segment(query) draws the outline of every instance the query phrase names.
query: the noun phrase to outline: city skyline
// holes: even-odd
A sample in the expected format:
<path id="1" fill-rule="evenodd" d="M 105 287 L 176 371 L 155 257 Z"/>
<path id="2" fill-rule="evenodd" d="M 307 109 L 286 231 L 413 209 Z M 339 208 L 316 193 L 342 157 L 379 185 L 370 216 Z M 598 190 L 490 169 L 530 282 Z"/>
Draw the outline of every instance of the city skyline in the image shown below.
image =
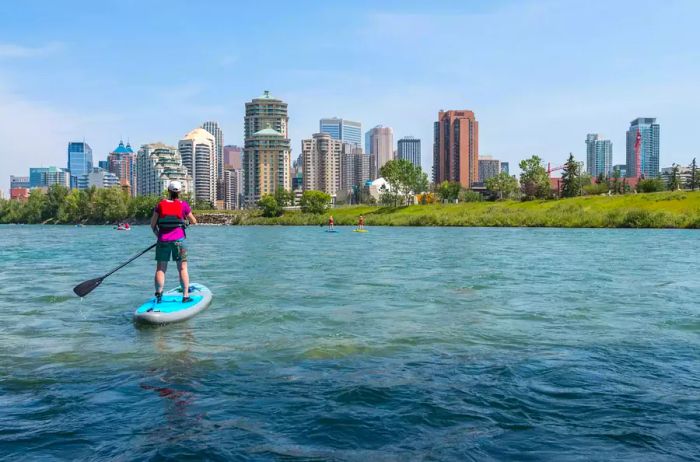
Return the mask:
<path id="1" fill-rule="evenodd" d="M 174 143 L 184 131 L 207 120 L 218 120 L 229 144 L 243 145 L 240 106 L 266 87 L 290 104 L 292 147 L 317 131 L 319 118 L 332 114 L 361 122 L 365 128 L 381 124 L 394 127 L 396 137 L 412 134 L 429 144 L 434 114 L 443 109 L 467 107 L 479 115 L 481 149 L 510 164 L 516 174 L 518 161 L 535 153 L 552 164 L 562 163 L 569 152 L 584 160 L 586 147 L 579 141 L 588 133 L 605 133 L 616 147 L 613 163 L 624 163 L 625 132 L 634 117 L 655 117 L 663 127 L 661 165 L 686 164 L 693 155 L 693 114 L 700 100 L 696 82 L 700 80 L 700 67 L 693 45 L 699 36 L 691 22 L 700 10 L 694 2 L 678 2 L 654 8 L 630 8 L 638 2 L 577 4 L 537 1 L 436 5 L 358 2 L 344 7 L 312 4 L 303 15 L 290 5 L 275 2 L 269 21 L 277 31 L 250 47 L 239 46 L 254 27 L 257 7 L 213 2 L 218 16 L 238 17 L 242 26 L 233 31 L 205 30 L 201 27 L 187 28 L 175 38 L 162 33 L 164 28 L 135 28 L 129 37 L 114 38 L 101 33 L 114 17 L 131 16 L 129 4 L 112 4 L 95 11 L 88 2 L 69 2 L 73 7 L 38 1 L 6 7 L 9 16 L 0 38 L 0 136 L 7 141 L 3 149 L 0 189 L 7 190 L 10 174 L 25 175 L 30 166 L 59 166 L 66 141 L 85 140 L 93 147 L 95 159 L 104 159 L 120 137 L 137 146 L 155 139 Z M 139 20 L 176 27 L 186 18 L 186 5 L 176 3 L 164 9 L 156 2 L 144 6 Z M 458 37 L 459 24 L 486 38 L 462 56 L 445 60 L 448 51 L 436 45 Z M 198 77 L 178 70 L 185 65 L 173 52 L 184 53 L 205 49 Z M 630 54 L 628 40 L 642 24 L 653 25 L 642 52 Z M 131 69 L 151 67 L 154 54 L 173 72 L 140 73 L 111 71 L 117 61 Z M 345 23 L 339 28 L 331 21 L 320 21 L 304 35 L 290 33 L 313 18 L 332 18 L 342 14 Z M 342 51 L 322 62 L 307 63 L 306 57 L 334 45 Z M 598 68 L 612 71 L 592 73 L 581 56 L 596 56 Z M 433 160 L 427 143 L 422 152 L 422 168 L 428 173 Z M 272 53 L 274 39 L 286 39 L 287 54 Z M 338 35 L 330 45 L 319 39 L 331 29 Z M 38 129 L 41 134 L 31 146 L 24 142 Z M 69 17 L 76 27 L 57 27 Z M 407 63 L 411 64 L 412 73 L 397 73 Z M 401 32 L 407 24 L 415 31 L 409 37 Z M 77 9 L 92 12 L 88 15 L 73 15 Z M 271 73 L 273 55 L 277 68 Z"/>

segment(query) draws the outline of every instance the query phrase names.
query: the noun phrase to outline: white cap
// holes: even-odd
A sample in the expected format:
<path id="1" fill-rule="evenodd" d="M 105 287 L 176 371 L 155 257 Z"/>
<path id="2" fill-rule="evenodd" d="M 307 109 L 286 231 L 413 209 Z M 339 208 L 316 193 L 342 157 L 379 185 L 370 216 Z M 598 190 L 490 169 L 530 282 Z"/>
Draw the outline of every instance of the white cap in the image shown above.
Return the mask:
<path id="1" fill-rule="evenodd" d="M 168 186 L 168 190 L 174 192 L 180 192 L 182 189 L 182 185 L 180 181 L 175 180 L 170 182 Z"/>

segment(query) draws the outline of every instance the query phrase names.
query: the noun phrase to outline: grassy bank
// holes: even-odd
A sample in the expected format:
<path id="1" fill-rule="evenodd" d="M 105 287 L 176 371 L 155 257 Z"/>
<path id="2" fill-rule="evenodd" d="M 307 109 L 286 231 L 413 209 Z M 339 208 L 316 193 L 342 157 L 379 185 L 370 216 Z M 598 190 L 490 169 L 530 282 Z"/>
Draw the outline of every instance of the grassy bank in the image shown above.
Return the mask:
<path id="1" fill-rule="evenodd" d="M 201 222 L 249 225 L 318 225 L 326 222 L 328 214 L 332 214 L 339 225 L 356 225 L 358 216 L 365 215 L 367 226 L 475 226 L 498 227 L 547 227 L 636 228 L 700 228 L 700 192 L 665 192 L 645 194 L 632 194 L 621 196 L 590 196 L 558 200 L 521 202 L 515 201 L 420 205 L 396 208 L 365 206 L 338 207 L 323 215 L 304 214 L 298 211 L 286 211 L 281 217 L 271 218 L 262 217 L 258 211 L 206 211 L 196 212 Z"/>

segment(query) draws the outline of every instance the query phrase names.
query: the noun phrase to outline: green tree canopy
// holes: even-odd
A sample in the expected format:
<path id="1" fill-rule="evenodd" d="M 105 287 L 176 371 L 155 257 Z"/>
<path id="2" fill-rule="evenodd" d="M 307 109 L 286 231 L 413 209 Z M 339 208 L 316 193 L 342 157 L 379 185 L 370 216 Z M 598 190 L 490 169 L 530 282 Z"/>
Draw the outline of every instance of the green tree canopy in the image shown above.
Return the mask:
<path id="1" fill-rule="evenodd" d="M 673 191 L 681 189 L 681 185 L 679 167 L 677 164 L 673 164 L 671 174 L 669 179 L 668 188 L 669 190 Z"/>
<path id="2" fill-rule="evenodd" d="M 497 175 L 486 180 L 486 185 L 487 189 L 498 194 L 500 200 L 514 197 L 518 191 L 518 184 L 517 179 L 504 172 L 502 172 Z"/>
<path id="3" fill-rule="evenodd" d="M 281 188 L 275 191 L 274 196 L 279 206 L 284 207 L 293 205 L 294 199 L 294 194 L 290 191 L 285 190 Z"/>
<path id="4" fill-rule="evenodd" d="M 459 182 L 447 181 L 442 181 L 436 188 L 436 193 L 441 201 L 453 202 L 458 199 L 462 187 Z"/>
<path id="5" fill-rule="evenodd" d="M 268 217 L 276 217 L 281 215 L 283 211 L 281 206 L 278 203 L 274 196 L 269 194 L 265 194 L 258 202 L 258 206 L 262 209 L 263 216 Z"/>
<path id="6" fill-rule="evenodd" d="M 567 161 L 566 161 L 562 175 L 562 188 L 561 195 L 564 197 L 573 197 L 581 195 L 582 188 L 580 164 L 575 159 L 571 152 Z"/>
<path id="7" fill-rule="evenodd" d="M 520 182 L 524 200 L 530 200 L 538 198 L 543 199 L 550 197 L 551 193 L 551 187 L 547 171 L 542 164 L 541 158 L 535 155 L 520 162 L 519 165 L 521 172 Z"/>
<path id="8" fill-rule="evenodd" d="M 302 212 L 307 213 L 320 214 L 325 212 L 329 206 L 331 201 L 331 196 L 325 192 L 314 190 L 308 190 L 303 192 L 300 202 Z"/>
<path id="9" fill-rule="evenodd" d="M 423 192 L 427 190 L 429 186 L 427 175 L 422 170 L 420 166 L 416 166 L 411 162 L 405 159 L 395 159 L 389 161 L 381 167 L 380 174 L 388 184 L 391 191 L 393 193 L 391 197 L 394 202 L 395 207 L 401 198 L 405 204 L 408 205 L 413 203 L 415 194 Z"/>

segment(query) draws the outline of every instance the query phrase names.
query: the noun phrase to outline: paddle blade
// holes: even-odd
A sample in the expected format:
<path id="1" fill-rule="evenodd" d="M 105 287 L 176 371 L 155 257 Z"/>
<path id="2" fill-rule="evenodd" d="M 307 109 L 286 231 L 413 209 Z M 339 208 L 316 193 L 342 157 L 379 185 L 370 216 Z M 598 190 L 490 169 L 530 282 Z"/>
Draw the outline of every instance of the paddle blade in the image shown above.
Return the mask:
<path id="1" fill-rule="evenodd" d="M 84 297 L 101 284 L 104 278 L 100 277 L 83 282 L 73 288 L 75 294 L 80 297 Z"/>

